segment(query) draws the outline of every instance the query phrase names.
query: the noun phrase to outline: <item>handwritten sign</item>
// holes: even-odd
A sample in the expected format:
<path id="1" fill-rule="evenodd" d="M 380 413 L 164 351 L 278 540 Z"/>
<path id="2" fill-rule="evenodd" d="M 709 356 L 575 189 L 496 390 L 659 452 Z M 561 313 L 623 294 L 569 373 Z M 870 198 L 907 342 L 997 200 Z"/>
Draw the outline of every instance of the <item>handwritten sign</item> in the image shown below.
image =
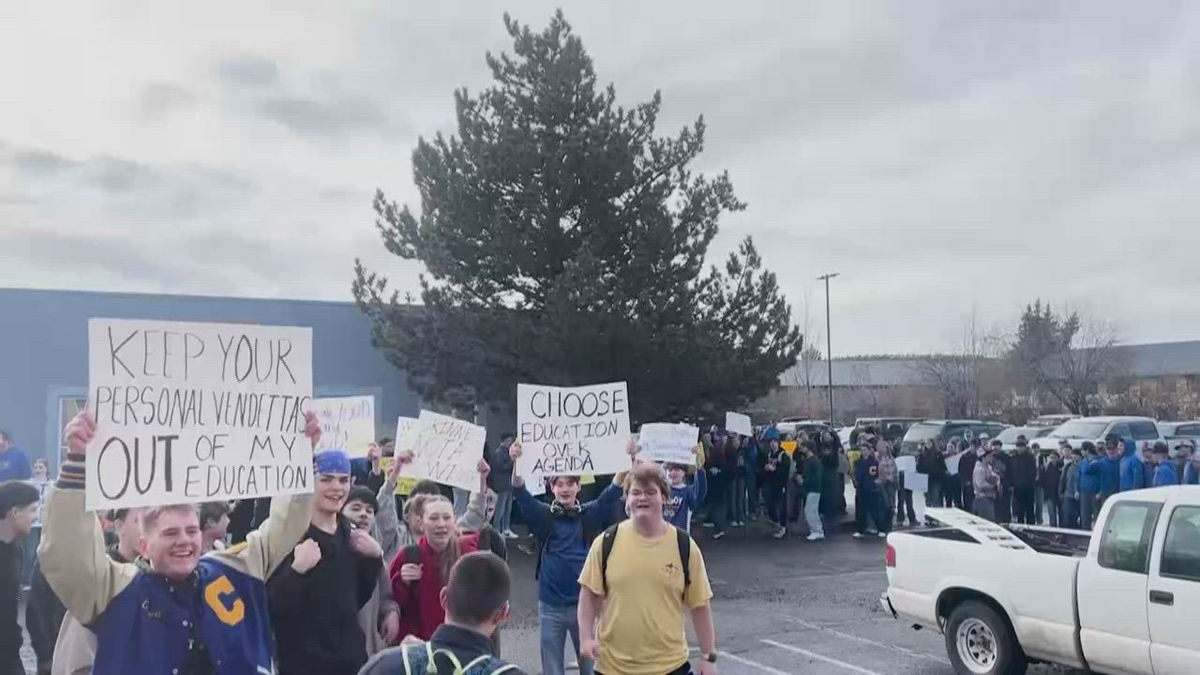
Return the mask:
<path id="1" fill-rule="evenodd" d="M 628 468 L 626 445 L 630 436 L 627 385 L 621 382 L 571 388 L 519 384 L 517 394 L 518 439 L 523 448 L 522 473 L 532 478 L 559 475 L 612 474 Z"/>
<path id="2" fill-rule="evenodd" d="M 478 490 L 480 482 L 478 467 L 486 441 L 486 429 L 467 422 L 428 411 L 421 411 L 416 423 L 406 429 L 397 444 L 398 449 L 414 451 L 413 462 L 401 469 L 402 476 L 418 479 L 429 479 L 438 483 L 467 490 Z"/>
<path id="3" fill-rule="evenodd" d="M 366 457 L 370 446 L 375 440 L 375 409 L 373 396 L 314 399 L 312 409 L 321 425 L 322 434 L 316 452 L 332 449 L 344 450 L 351 457 Z"/>
<path id="4" fill-rule="evenodd" d="M 684 424 L 648 423 L 641 426 L 638 439 L 639 459 L 692 466 L 696 461 L 694 449 L 698 441 L 699 428 Z"/>
<path id="5" fill-rule="evenodd" d="M 725 429 L 730 432 L 736 433 L 748 437 L 753 436 L 753 431 L 750 417 L 746 415 L 734 412 L 727 412 L 726 419 Z"/>
<path id="6" fill-rule="evenodd" d="M 86 503 L 88 510 L 261 497 L 312 492 L 312 447 L 304 436 L 304 413 L 311 405 L 312 381 L 311 328 L 108 319 L 89 319 L 89 404 L 97 420 L 97 432 L 87 452 Z"/>
<path id="7" fill-rule="evenodd" d="M 398 418 L 396 434 L 394 435 L 395 443 L 401 443 L 405 437 L 409 429 L 417 423 L 417 418 L 407 417 L 402 416 Z M 406 496 L 414 489 L 418 480 L 414 478 L 401 476 L 397 479 L 395 493 L 398 495 Z M 385 460 L 381 465 L 386 473 L 391 458 L 382 458 Z M 412 448 L 406 448 L 398 447 L 397 451 Z"/>

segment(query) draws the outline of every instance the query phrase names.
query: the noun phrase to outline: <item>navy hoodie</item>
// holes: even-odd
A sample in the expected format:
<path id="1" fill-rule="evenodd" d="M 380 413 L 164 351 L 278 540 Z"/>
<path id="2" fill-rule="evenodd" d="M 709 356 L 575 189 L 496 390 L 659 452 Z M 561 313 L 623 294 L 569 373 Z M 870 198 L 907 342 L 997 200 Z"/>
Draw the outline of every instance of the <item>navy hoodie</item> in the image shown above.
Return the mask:
<path id="1" fill-rule="evenodd" d="M 522 515 L 541 545 L 538 575 L 540 601 L 553 606 L 564 607 L 577 605 L 580 591 L 578 582 L 590 545 L 588 537 L 601 533 L 611 522 L 611 515 L 621 495 L 621 488 L 611 483 L 596 500 L 583 504 L 576 514 L 554 513 L 549 505 L 535 499 L 524 486 L 514 487 L 514 499 L 520 508 Z"/>
<path id="2" fill-rule="evenodd" d="M 664 519 L 681 531 L 690 532 L 691 514 L 703 504 L 707 491 L 707 481 L 704 470 L 696 471 L 695 479 L 692 484 L 679 487 L 669 486 L 670 498 L 664 505 Z"/>
<path id="3" fill-rule="evenodd" d="M 864 493 L 871 493 L 877 490 L 876 480 L 878 475 L 878 460 L 873 456 L 860 458 L 855 465 L 855 476 L 858 490 Z"/>
<path id="4" fill-rule="evenodd" d="M 1146 475 L 1142 460 L 1137 456 L 1136 445 L 1133 441 L 1127 441 L 1124 446 L 1123 455 L 1119 462 L 1119 488 L 1121 492 L 1139 489 L 1146 487 L 1145 479 Z"/>

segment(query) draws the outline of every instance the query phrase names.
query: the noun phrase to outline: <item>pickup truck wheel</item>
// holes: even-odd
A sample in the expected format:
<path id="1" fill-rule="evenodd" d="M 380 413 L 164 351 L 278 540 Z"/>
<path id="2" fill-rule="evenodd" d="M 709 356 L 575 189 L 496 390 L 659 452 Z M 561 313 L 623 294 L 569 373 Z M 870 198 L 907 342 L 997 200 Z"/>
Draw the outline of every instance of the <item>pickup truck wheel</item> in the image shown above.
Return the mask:
<path id="1" fill-rule="evenodd" d="M 979 601 L 967 601 L 958 605 L 951 613 L 945 629 L 945 636 L 947 651 L 955 671 L 960 675 L 1023 675 L 1027 668 L 1027 661 L 1006 622 L 994 609 Z"/>

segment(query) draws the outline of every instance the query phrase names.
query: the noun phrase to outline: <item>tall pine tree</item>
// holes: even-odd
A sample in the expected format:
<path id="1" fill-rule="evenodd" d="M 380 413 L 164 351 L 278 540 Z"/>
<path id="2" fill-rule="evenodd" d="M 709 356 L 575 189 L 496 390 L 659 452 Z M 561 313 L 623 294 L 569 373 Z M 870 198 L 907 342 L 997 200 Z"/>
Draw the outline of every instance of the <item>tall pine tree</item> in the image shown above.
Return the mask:
<path id="1" fill-rule="evenodd" d="M 511 400 L 517 382 L 569 385 L 628 380 L 636 420 L 704 418 L 742 407 L 774 386 L 780 374 L 795 363 L 803 339 L 775 282 L 748 237 L 720 268 L 706 268 L 705 258 L 722 214 L 743 209 L 726 174 L 710 178 L 689 169 L 704 147 L 705 127 L 702 118 L 673 138 L 655 136 L 661 96 L 629 109 L 617 105 L 614 87 L 599 88 L 591 59 L 560 11 L 542 33 L 535 33 L 504 16 L 514 52 L 486 59 L 496 82 L 474 98 L 465 89 L 455 92 L 458 135 L 419 141 L 413 157 L 414 176 L 422 201 L 419 215 L 377 193 L 374 204 L 384 245 L 395 255 L 424 263 L 420 306 L 401 304 L 384 278 L 357 265 L 353 290 L 359 307 L 372 319 L 374 343 L 400 368 L 420 395 L 464 410 L 479 402 Z"/>

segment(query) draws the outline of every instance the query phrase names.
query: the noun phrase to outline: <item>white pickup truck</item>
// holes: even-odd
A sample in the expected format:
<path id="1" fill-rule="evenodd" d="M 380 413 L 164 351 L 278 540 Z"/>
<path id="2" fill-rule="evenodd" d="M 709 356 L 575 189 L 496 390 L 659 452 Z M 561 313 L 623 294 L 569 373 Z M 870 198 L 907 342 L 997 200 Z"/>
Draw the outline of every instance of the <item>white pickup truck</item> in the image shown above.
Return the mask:
<path id="1" fill-rule="evenodd" d="M 1030 662 L 1046 662 L 1109 675 L 1200 675 L 1200 487 L 1182 486 L 1125 492 L 1108 499 L 1099 513 L 1095 533 L 1017 525 L 1002 527 L 954 509 L 928 509 L 926 514 L 945 526 L 891 533 L 887 541 L 888 589 L 881 598 L 884 609 L 903 622 L 943 632 L 949 658 L 959 675 L 1021 675 Z"/>

